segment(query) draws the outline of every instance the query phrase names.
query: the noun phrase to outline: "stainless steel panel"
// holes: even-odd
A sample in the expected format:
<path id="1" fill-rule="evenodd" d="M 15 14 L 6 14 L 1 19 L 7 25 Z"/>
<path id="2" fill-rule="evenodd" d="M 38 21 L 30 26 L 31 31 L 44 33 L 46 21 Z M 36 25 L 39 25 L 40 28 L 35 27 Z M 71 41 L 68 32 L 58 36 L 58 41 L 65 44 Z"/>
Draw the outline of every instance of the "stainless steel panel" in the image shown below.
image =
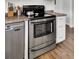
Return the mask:
<path id="1" fill-rule="evenodd" d="M 56 37 L 56 34 L 54 33 L 53 33 L 43 36 L 43 41 L 44 43 L 52 40 L 54 41 Z"/>
<path id="2" fill-rule="evenodd" d="M 42 37 L 36 38 L 34 38 L 34 34 L 33 23 L 32 25 L 29 21 L 29 48 L 31 48 L 40 44 L 42 44 L 43 40 Z"/>
<path id="3" fill-rule="evenodd" d="M 22 26 L 21 23 L 18 23 L 17 25 L 15 23 L 14 24 L 7 24 L 6 27 L 7 28 L 7 26 L 11 26 L 9 27 L 10 28 L 5 30 L 5 59 L 23 59 L 24 58 L 24 40 L 25 38 L 24 37 L 25 35 L 24 35 L 24 23 L 22 23 Z M 17 26 L 17 25 L 21 25 L 21 26 Z M 16 26 L 14 27 L 14 26 Z M 11 28 L 12 28 L 12 29 Z M 11 30 L 10 29 L 11 29 Z"/>
<path id="4" fill-rule="evenodd" d="M 39 22 L 45 22 L 46 21 L 46 22 L 52 19 L 53 18 L 41 19 L 41 20 L 32 20 L 32 21 L 29 21 L 29 59 L 34 59 L 36 57 L 56 47 L 55 46 L 57 45 L 55 43 L 56 43 L 56 22 L 55 21 L 54 22 L 50 22 L 51 24 L 50 24 L 51 26 L 50 26 L 51 28 L 49 28 L 51 32 L 51 33 L 48 33 L 47 35 L 43 35 L 39 37 L 34 37 L 34 24 L 37 24 L 37 22 L 39 23 Z M 46 28 L 45 28 L 45 23 L 44 26 L 42 26 L 43 28 L 42 28 L 43 30 L 41 32 L 47 32 L 45 31 Z M 37 32 L 38 34 L 39 32 Z M 41 23 L 40 24 L 41 24 Z M 54 25 L 53 24 L 54 24 Z M 53 26 L 52 25 L 53 25 Z M 49 26 L 48 27 L 49 27 Z M 40 27 L 41 28 L 41 27 Z M 52 30 L 53 29 L 53 30 Z"/>
<path id="5" fill-rule="evenodd" d="M 31 49 L 30 49 L 30 53 L 29 54 L 30 55 L 30 58 L 34 59 L 36 57 L 40 56 L 42 54 L 46 52 L 47 52 L 55 48 L 56 45 L 55 44 L 51 44 L 52 43 L 52 41 L 48 42 L 42 45 L 40 45 L 40 46 L 36 47 L 38 49 L 39 47 L 46 46 L 46 45 L 50 45 L 48 47 L 45 47 L 46 48 L 40 49 L 40 50 L 34 52 L 31 51 Z M 51 44 L 51 45 L 50 44 Z"/>
<path id="6" fill-rule="evenodd" d="M 5 59 L 11 59 L 11 50 L 12 52 L 11 47 L 12 47 L 11 44 L 13 34 L 10 34 L 14 31 L 8 31 L 10 32 L 6 31 L 5 34 L 5 39 L 6 37 L 5 42 Z"/>

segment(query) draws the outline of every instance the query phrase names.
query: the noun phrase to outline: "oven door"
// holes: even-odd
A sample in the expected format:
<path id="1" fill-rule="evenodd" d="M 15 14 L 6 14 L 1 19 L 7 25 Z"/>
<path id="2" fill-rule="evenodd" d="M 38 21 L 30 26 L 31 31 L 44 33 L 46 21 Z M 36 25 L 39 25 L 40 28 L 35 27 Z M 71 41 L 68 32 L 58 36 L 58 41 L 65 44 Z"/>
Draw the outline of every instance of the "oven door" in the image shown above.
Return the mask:
<path id="1" fill-rule="evenodd" d="M 41 45 L 50 41 L 52 41 L 52 44 L 54 42 L 55 44 L 56 38 L 56 31 L 55 33 L 56 29 L 56 23 L 54 19 L 42 19 L 38 20 L 34 20 L 29 22 L 29 44 L 30 42 L 29 46 L 30 44 L 29 48 L 37 47 L 37 46 Z"/>
<path id="2" fill-rule="evenodd" d="M 29 29 L 31 30 L 29 31 L 30 33 L 29 33 L 30 35 L 29 35 L 29 56 L 31 59 L 36 57 L 52 49 L 55 48 L 56 44 L 55 44 L 56 43 L 56 20 L 55 19 L 43 19 L 43 20 L 41 19 L 41 21 L 38 21 L 38 20 L 37 21 L 31 21 L 30 24 L 29 24 L 30 26 L 29 26 L 30 28 Z M 31 25 L 30 24 L 31 24 Z"/>
<path id="3" fill-rule="evenodd" d="M 32 37 L 37 38 L 53 33 L 55 33 L 56 29 L 55 31 L 55 20 L 49 20 L 47 21 L 35 22 L 31 22 L 35 25 L 32 26 L 34 26 L 33 30 L 34 28 L 34 36 Z"/>

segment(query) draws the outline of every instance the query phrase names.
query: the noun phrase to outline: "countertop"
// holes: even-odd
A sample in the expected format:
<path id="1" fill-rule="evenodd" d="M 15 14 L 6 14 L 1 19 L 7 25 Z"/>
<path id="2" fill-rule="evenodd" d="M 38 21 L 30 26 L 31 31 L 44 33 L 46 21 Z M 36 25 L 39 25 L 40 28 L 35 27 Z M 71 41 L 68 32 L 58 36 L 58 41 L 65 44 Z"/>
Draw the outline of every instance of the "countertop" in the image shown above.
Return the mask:
<path id="1" fill-rule="evenodd" d="M 12 16 L 14 17 L 5 17 L 5 24 L 9 23 L 20 22 L 28 20 L 29 19 L 25 16 L 18 16 L 20 17 L 16 16 Z"/>
<path id="2" fill-rule="evenodd" d="M 5 24 L 9 23 L 20 22 L 28 20 L 28 17 L 24 16 L 18 16 L 20 17 L 16 16 L 12 16 L 14 17 L 5 17 Z M 66 14 L 62 13 L 50 12 L 47 14 L 51 15 L 62 16 L 66 16 Z"/>
<path id="3" fill-rule="evenodd" d="M 66 14 L 62 13 L 52 12 L 47 13 L 50 15 L 55 15 L 60 17 L 61 16 L 66 16 Z"/>

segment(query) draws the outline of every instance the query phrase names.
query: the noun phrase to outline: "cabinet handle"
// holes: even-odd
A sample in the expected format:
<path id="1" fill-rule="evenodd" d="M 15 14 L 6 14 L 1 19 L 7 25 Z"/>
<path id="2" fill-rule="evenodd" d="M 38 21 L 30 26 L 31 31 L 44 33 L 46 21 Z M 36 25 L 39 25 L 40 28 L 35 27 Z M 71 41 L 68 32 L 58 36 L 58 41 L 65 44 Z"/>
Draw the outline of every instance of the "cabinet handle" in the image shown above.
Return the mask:
<path id="1" fill-rule="evenodd" d="M 19 31 L 21 29 L 17 28 L 19 29 L 15 29 L 15 31 Z"/>

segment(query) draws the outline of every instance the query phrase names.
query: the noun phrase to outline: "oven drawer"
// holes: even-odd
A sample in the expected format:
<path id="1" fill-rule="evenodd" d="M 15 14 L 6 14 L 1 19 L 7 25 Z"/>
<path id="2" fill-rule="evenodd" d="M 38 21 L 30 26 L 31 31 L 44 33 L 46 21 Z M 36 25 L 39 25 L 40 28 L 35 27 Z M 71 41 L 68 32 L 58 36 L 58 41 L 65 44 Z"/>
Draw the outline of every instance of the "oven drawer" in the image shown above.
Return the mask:
<path id="1" fill-rule="evenodd" d="M 29 50 L 31 51 L 29 53 L 31 58 L 31 55 L 33 59 L 34 58 L 41 55 L 42 54 L 51 50 L 55 48 L 56 45 L 55 42 L 50 41 L 50 42 L 43 44 L 39 46 L 35 47 Z"/>
<path id="2" fill-rule="evenodd" d="M 31 49 L 32 52 L 35 52 L 47 47 L 52 46 L 50 45 L 55 44 L 56 41 L 55 40 L 53 41 L 52 39 L 51 41 L 41 44 L 32 48 Z"/>
<path id="3" fill-rule="evenodd" d="M 30 45 L 29 48 L 31 48 L 39 45 L 43 43 L 43 37 L 38 37 L 40 38 L 31 38 L 33 39 L 29 41 Z"/>
<path id="4" fill-rule="evenodd" d="M 43 36 L 43 40 L 44 44 L 46 42 L 52 41 L 50 40 L 54 41 L 56 38 L 56 34 L 54 33 L 50 33 L 52 34 L 49 34 L 45 36 Z"/>

